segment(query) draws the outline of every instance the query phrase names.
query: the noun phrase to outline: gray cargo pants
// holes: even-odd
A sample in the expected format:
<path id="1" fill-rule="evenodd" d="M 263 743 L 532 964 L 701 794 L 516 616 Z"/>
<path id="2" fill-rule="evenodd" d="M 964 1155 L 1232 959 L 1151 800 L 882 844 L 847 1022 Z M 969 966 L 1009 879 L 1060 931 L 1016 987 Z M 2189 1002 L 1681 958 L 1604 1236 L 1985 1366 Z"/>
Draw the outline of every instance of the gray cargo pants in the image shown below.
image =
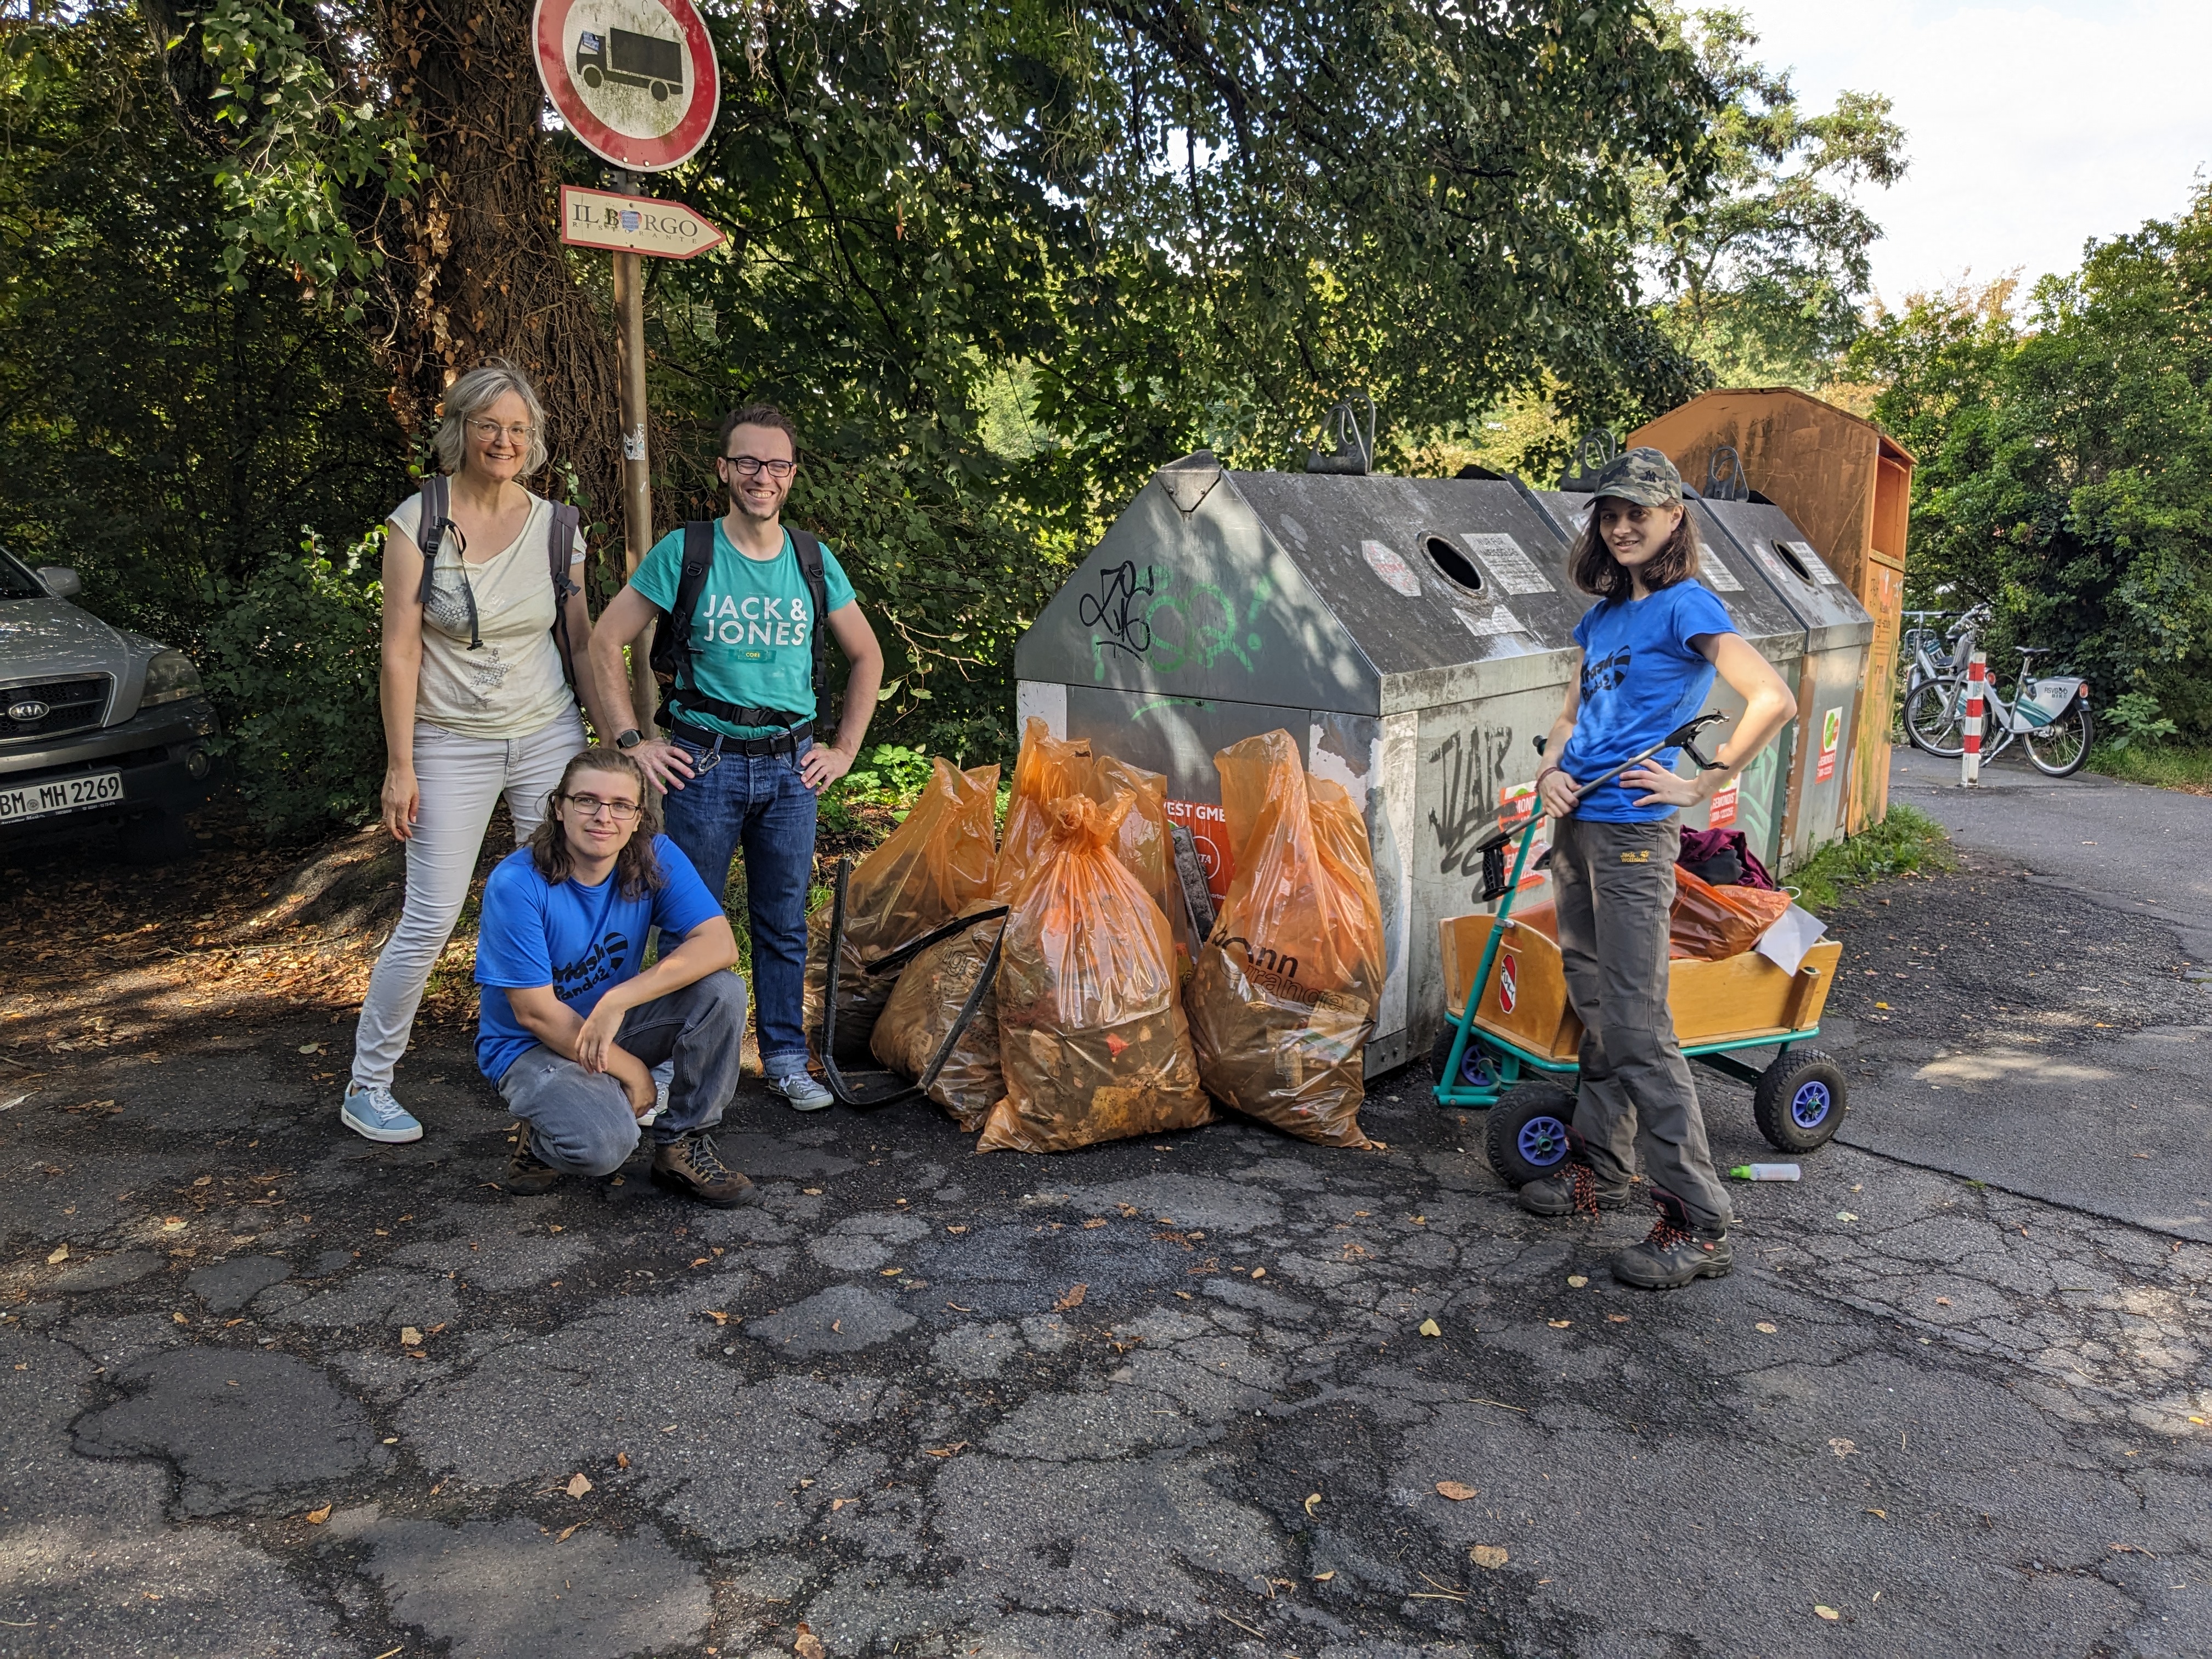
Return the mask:
<path id="1" fill-rule="evenodd" d="M 717 1124 L 738 1082 L 740 1044 L 747 1008 L 745 981 L 735 973 L 718 972 L 627 1012 L 617 1032 L 617 1044 L 651 1067 L 672 1058 L 675 1063 L 667 1110 L 651 1128 L 654 1141 L 663 1145 Z M 608 1073 L 592 1073 L 540 1044 L 517 1056 L 498 1082 L 500 1091 L 532 1135 L 532 1148 L 546 1163 L 562 1171 L 594 1176 L 611 1174 L 624 1163 L 641 1139 L 641 1130 L 622 1085 Z"/>
<path id="2" fill-rule="evenodd" d="M 1570 1002 L 1583 1025 L 1578 1097 L 1572 1126 L 1583 1137 L 1595 1173 L 1607 1186 L 1626 1182 L 1640 1160 L 1646 1180 L 1678 1195 L 1700 1227 L 1725 1227 L 1731 1208 L 1712 1164 L 1696 1089 L 1676 1040 L 1668 1005 L 1669 914 L 1675 890 L 1674 866 L 1680 844 L 1676 816 L 1639 824 L 1555 820 L 1550 872 L 1555 886 L 1559 936 Z"/>

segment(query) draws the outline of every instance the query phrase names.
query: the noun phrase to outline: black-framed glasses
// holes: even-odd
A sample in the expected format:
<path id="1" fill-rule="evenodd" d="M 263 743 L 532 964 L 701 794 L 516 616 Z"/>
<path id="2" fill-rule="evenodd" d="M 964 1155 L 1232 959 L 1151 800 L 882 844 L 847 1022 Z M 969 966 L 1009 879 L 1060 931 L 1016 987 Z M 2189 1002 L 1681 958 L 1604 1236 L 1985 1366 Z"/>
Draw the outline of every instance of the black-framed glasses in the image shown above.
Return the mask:
<path id="1" fill-rule="evenodd" d="M 636 819 L 641 811 L 641 804 L 630 801 L 605 799 L 588 793 L 570 793 L 563 798 L 588 819 L 598 817 L 604 811 L 615 823 L 628 823 Z"/>
<path id="2" fill-rule="evenodd" d="M 748 455 L 721 457 L 740 477 L 752 477 L 765 471 L 771 477 L 780 480 L 789 478 L 795 470 L 795 461 L 781 459 L 765 459 Z"/>

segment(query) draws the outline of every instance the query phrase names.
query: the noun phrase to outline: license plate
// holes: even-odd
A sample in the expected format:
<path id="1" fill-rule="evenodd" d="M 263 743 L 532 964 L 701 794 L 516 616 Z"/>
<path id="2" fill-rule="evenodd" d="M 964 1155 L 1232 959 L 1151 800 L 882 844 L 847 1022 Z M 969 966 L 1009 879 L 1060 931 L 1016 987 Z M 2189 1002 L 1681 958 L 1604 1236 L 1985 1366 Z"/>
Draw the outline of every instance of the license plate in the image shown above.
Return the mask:
<path id="1" fill-rule="evenodd" d="M 120 771 L 111 771 L 10 788 L 0 787 L 0 823 L 8 823 L 108 805 L 124 799 L 125 791 Z"/>

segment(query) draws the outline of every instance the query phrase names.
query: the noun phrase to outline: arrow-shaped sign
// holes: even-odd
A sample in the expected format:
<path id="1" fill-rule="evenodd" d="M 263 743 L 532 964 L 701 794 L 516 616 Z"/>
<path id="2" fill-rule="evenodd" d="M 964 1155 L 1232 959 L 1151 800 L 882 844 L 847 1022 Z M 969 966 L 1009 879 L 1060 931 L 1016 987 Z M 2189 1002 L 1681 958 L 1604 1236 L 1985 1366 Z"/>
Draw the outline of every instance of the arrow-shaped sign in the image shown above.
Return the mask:
<path id="1" fill-rule="evenodd" d="M 565 185 L 561 190 L 562 238 L 566 244 L 676 259 L 688 259 L 720 245 L 726 238 L 719 228 L 681 204 Z"/>

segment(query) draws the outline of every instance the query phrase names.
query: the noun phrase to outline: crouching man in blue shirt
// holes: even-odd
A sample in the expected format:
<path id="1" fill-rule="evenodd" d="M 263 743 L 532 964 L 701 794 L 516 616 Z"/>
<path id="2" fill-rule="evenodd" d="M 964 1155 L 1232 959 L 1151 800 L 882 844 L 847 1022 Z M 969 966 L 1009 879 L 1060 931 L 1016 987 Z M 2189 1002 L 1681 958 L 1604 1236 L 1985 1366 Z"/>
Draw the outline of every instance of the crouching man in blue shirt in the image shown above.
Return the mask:
<path id="1" fill-rule="evenodd" d="M 521 1121 L 504 1188 L 513 1194 L 542 1194 L 565 1174 L 606 1176 L 623 1165 L 649 1123 L 656 1148 L 651 1174 L 656 1184 L 718 1208 L 758 1201 L 754 1184 L 721 1163 L 709 1134 L 736 1088 L 746 1005 L 745 984 L 728 969 L 738 956 L 731 923 L 683 854 L 661 833 L 659 802 L 635 761 L 611 749 L 590 748 L 570 760 L 532 841 L 496 866 L 484 890 L 475 976 L 482 988 L 477 1060 Z M 651 927 L 661 929 L 664 951 L 650 969 L 638 967 Z"/>

